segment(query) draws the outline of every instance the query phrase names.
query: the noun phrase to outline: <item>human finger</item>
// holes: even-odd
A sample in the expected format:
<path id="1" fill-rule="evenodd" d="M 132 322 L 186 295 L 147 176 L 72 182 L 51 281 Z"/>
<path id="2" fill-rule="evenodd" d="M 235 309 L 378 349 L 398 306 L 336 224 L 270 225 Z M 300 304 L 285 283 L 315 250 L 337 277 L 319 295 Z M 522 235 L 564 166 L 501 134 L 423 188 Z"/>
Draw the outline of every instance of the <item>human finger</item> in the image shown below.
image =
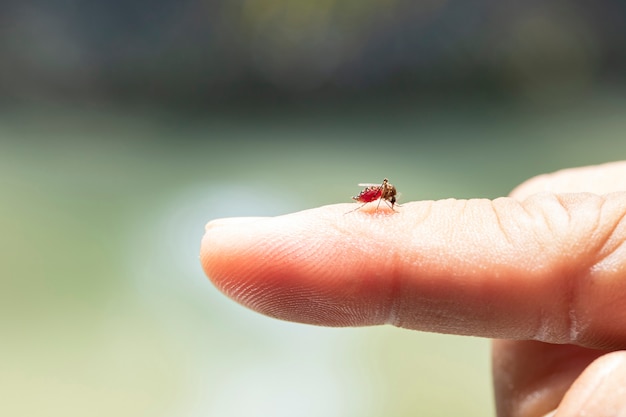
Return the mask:
<path id="1" fill-rule="evenodd" d="M 626 329 L 621 324 L 626 318 L 626 245 L 626 192 L 606 195 L 540 193 L 523 200 L 504 198 L 493 200 L 449 200 L 406 203 L 396 212 L 366 207 L 349 214 L 349 205 L 335 205 L 272 218 L 218 220 L 208 224 L 201 248 L 201 258 L 205 271 L 217 287 L 233 299 L 257 311 L 279 319 L 331 326 L 361 326 L 387 323 L 411 329 L 509 339 L 537 340 L 555 343 L 572 343 L 593 347 L 626 346 Z"/>
<path id="2" fill-rule="evenodd" d="M 592 362 L 601 356 L 606 355 L 606 351 L 589 349 L 573 345 L 557 345 L 528 341 L 494 340 L 492 352 L 493 360 L 494 392 L 499 416 L 522 416 L 526 417 L 547 415 L 554 416 L 558 405 L 585 368 Z M 532 178 L 519 186 L 510 195 L 519 200 L 523 200 L 534 194 L 544 192 L 558 193 L 591 192 L 602 194 L 620 191 L 626 189 L 626 162 L 614 162 L 600 165 L 566 169 Z"/>
<path id="3" fill-rule="evenodd" d="M 593 361 L 607 352 L 573 345 L 561 345 L 530 341 L 494 340 L 492 348 L 492 365 L 494 388 L 497 416 L 518 417 L 536 417 L 543 416 L 556 409 L 565 394 L 587 366 Z"/>

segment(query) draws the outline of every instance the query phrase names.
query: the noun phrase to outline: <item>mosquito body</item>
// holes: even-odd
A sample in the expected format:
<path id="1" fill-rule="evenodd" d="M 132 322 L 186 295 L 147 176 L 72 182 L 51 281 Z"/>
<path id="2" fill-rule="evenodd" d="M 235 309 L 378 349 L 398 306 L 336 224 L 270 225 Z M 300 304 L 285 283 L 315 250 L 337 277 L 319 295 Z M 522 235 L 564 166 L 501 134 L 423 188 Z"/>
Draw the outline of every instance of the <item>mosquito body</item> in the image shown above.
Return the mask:
<path id="1" fill-rule="evenodd" d="M 363 204 L 353 211 L 358 210 L 366 204 L 379 200 L 379 202 L 376 210 L 378 210 L 381 201 L 385 200 L 387 204 L 390 204 L 392 211 L 396 202 L 397 189 L 385 178 L 381 184 L 376 184 L 362 183 L 357 185 L 365 187 L 357 196 L 352 197 L 352 199 Z"/>

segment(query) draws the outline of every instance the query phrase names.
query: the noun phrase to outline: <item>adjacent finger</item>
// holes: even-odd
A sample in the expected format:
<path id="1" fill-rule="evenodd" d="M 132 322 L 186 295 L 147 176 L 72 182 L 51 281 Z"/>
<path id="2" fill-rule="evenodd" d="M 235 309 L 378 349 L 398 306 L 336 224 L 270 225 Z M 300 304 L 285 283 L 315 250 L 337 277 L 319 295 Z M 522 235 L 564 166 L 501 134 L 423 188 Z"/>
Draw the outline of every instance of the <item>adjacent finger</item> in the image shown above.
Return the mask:
<path id="1" fill-rule="evenodd" d="M 626 417 L 626 351 L 619 351 L 602 356 L 590 365 L 575 382 L 565 396 L 554 417 L 592 416 L 597 417 Z"/>
<path id="2" fill-rule="evenodd" d="M 559 193 L 568 193 L 591 192 L 597 194 L 604 194 L 622 191 L 626 191 L 626 161 L 619 161 L 599 165 L 565 169 L 552 173 L 537 176 L 523 183 L 512 191 L 510 196 L 519 199 L 524 199 L 534 194 L 542 192 Z"/>
<path id="3" fill-rule="evenodd" d="M 584 369 L 594 360 L 603 355 L 602 351 L 571 345 L 559 345 L 529 341 L 494 340 L 492 352 L 493 358 L 492 368 L 497 415 L 511 417 L 536 417 L 543 416 L 556 409 L 565 394 Z"/>
<path id="4" fill-rule="evenodd" d="M 273 218 L 219 220 L 209 223 L 203 240 L 201 258 L 205 271 L 218 288 L 237 301 L 263 314 L 282 319 L 329 326 L 361 326 L 387 323 L 412 329 L 510 339 L 539 340 L 554 343 L 575 343 L 593 347 L 626 346 L 626 267 L 626 193 L 618 193 L 602 196 L 591 194 L 544 194 L 521 201 L 510 198 L 493 200 L 447 200 L 404 204 L 397 212 L 369 207 L 347 214 L 352 205 L 334 205 Z"/>

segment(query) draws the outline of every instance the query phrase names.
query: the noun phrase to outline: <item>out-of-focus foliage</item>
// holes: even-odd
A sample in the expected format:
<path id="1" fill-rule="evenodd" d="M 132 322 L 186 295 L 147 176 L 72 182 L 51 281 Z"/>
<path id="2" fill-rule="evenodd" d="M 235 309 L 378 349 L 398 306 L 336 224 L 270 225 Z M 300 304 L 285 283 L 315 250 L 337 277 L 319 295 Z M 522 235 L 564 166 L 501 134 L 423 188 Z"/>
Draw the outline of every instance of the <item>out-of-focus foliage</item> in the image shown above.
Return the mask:
<path id="1" fill-rule="evenodd" d="M 6 98 L 130 98 L 161 101 L 176 100 L 203 103 L 240 98 L 262 98 L 270 96 L 350 95 L 360 93 L 434 94 L 485 91 L 516 96 L 537 96 L 585 91 L 597 83 L 623 81 L 626 65 L 626 5 L 614 2 L 542 2 L 431 0 L 422 1 L 326 0 L 317 1 L 259 0 L 186 0 L 177 2 L 123 1 L 100 2 L 35 0 L 28 2 L 8 1 L 0 7 L 0 90 Z"/>

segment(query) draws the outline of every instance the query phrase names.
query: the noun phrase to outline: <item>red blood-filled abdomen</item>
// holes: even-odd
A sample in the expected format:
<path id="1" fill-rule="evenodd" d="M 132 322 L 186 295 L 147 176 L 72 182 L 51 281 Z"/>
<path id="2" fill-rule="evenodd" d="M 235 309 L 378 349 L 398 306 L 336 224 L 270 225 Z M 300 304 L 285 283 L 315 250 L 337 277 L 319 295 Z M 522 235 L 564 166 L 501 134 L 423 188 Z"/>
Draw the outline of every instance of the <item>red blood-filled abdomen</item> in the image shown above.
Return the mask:
<path id="1" fill-rule="evenodd" d="M 369 188 L 362 191 L 358 196 L 352 198 L 354 199 L 354 200 L 365 203 L 371 202 L 376 200 L 380 198 L 382 193 L 382 188 L 380 187 L 377 187 L 373 188 Z"/>

